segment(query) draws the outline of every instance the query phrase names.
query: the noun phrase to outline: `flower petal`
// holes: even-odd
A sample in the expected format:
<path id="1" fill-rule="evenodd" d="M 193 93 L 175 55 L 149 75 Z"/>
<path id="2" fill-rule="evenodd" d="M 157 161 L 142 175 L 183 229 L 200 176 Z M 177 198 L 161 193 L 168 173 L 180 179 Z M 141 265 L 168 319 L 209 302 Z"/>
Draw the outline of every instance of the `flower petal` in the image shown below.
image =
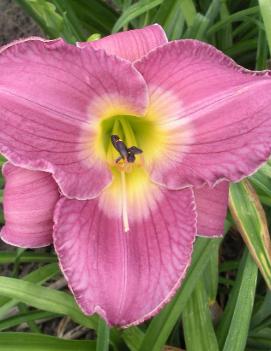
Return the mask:
<path id="1" fill-rule="evenodd" d="M 97 121 L 108 114 L 126 114 L 143 115 L 147 102 L 147 95 L 145 83 L 141 75 L 127 62 L 91 48 L 81 49 L 65 43 L 61 40 L 46 41 L 42 39 L 32 38 L 5 47 L 0 54 L 0 102 L 1 106 L 0 119 L 1 126 L 0 145 L 0 151 L 16 165 L 32 169 L 52 172 L 64 195 L 81 199 L 94 197 L 111 181 L 111 175 L 103 161 L 96 157 L 94 150 L 94 140 L 97 133 Z"/>
<path id="2" fill-rule="evenodd" d="M 138 29 L 117 33 L 103 38 L 99 40 L 89 42 L 85 42 L 77 43 L 78 47 L 86 47 L 90 46 L 96 49 L 104 49 L 108 54 L 117 56 L 121 57 L 130 61 L 134 61 L 141 58 L 153 49 L 168 42 L 167 39 L 166 34 L 161 26 L 157 24 L 153 24 L 142 29 Z"/>
<path id="3" fill-rule="evenodd" d="M 207 186 L 197 189 L 193 188 L 195 198 L 197 214 L 197 235 L 201 236 L 210 237 L 216 237 L 223 236 L 224 232 L 224 222 L 226 217 L 227 211 L 229 188 L 229 182 L 222 182 L 214 187 L 216 188 L 210 188 Z"/>
<path id="4" fill-rule="evenodd" d="M 139 219 L 130 221 L 130 232 L 124 232 L 121 217 L 116 216 L 104 207 L 104 202 L 101 198 L 85 201 L 63 199 L 59 201 L 55 216 L 54 244 L 59 257 L 62 270 L 77 301 L 86 314 L 100 313 L 110 325 L 126 326 L 137 324 L 157 313 L 175 292 L 184 276 L 191 259 L 192 248 L 196 232 L 196 222 L 193 195 L 190 189 L 175 191 L 160 189 L 156 186 L 155 198 L 148 202 L 149 208 L 148 215 Z M 146 209 L 146 203 L 141 205 Z"/>
<path id="5" fill-rule="evenodd" d="M 237 181 L 257 170 L 260 165 L 269 158 L 271 150 L 271 83 L 270 72 L 254 72 L 243 69 L 222 53 L 210 45 L 194 40 L 183 40 L 169 43 L 153 51 L 135 65 L 142 74 L 149 87 L 151 104 L 148 114 L 151 118 L 156 118 L 159 125 L 165 132 L 165 152 L 161 153 L 161 158 L 149 165 L 153 180 L 170 188 L 177 189 L 190 185 L 201 186 L 206 183 L 211 187 L 222 179 Z"/>
<path id="6" fill-rule="evenodd" d="M 34 248 L 46 246 L 52 244 L 53 220 L 53 213 L 56 203 L 59 198 L 59 193 L 57 185 L 50 174 L 42 171 L 31 171 L 15 166 L 10 163 L 6 163 L 3 167 L 3 173 L 5 177 L 4 201 L 3 203 L 5 220 L 5 224 L 1 231 L 1 237 L 5 242 L 16 246 L 28 248 Z"/>

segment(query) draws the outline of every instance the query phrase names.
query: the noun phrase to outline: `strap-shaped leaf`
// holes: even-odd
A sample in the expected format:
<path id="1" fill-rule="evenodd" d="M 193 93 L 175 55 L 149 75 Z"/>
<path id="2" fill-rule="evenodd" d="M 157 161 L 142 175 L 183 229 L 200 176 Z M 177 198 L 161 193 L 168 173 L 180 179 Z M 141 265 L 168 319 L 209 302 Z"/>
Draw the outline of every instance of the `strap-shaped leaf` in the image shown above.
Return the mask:
<path id="1" fill-rule="evenodd" d="M 225 313 L 225 318 L 222 319 L 220 325 L 222 324 L 224 331 L 228 324 L 227 321 L 230 321 L 229 327 L 225 341 L 223 351 L 243 351 L 246 345 L 250 321 L 254 302 L 257 279 L 257 267 L 248 251 L 245 251 L 238 274 L 236 282 L 237 288 L 233 290 L 228 303 L 229 307 Z M 223 337 L 220 337 L 224 334 L 217 333 L 220 338 L 220 345 L 222 346 Z"/>
<path id="2" fill-rule="evenodd" d="M 208 304 L 208 299 L 204 283 L 203 283 L 202 279 L 200 279 L 195 289 L 184 310 L 183 315 L 182 322 L 183 320 L 184 333 L 186 344 L 186 351 L 200 350 L 217 351 L 219 350 L 217 341 L 213 326 L 212 324 L 211 315 Z"/>
<path id="3" fill-rule="evenodd" d="M 0 295 L 15 299 L 28 305 L 30 305 L 39 309 L 60 314 L 67 315 L 76 322 L 87 327 L 96 329 L 97 323 L 97 317 L 88 317 L 83 314 L 75 302 L 72 296 L 64 292 L 58 291 L 48 288 L 39 286 L 33 283 L 13 278 L 0 277 Z"/>
<path id="4" fill-rule="evenodd" d="M 0 333 L 0 351 L 50 351 L 48 350 L 57 351 L 95 351 L 95 341 L 87 341 L 83 340 L 78 341 L 70 340 L 65 340 L 54 337 L 42 335 L 33 334 L 29 333 Z"/>
<path id="5" fill-rule="evenodd" d="M 243 262 L 245 264 L 240 266 L 240 270 L 242 270 L 241 282 L 237 297 L 235 300 L 235 304 L 234 311 L 232 317 L 230 326 L 224 346 L 222 351 L 243 351 L 246 345 L 250 321 L 251 316 L 254 302 L 255 293 L 257 281 L 257 275 L 258 269 L 251 256 L 248 252 L 245 252 Z"/>
<path id="6" fill-rule="evenodd" d="M 172 301 L 155 317 L 153 319 L 148 328 L 145 336 L 139 349 L 141 351 L 160 351 L 166 342 L 169 336 L 185 307 L 187 302 L 190 297 L 210 258 L 210 256 L 215 247 L 221 242 L 221 239 L 215 239 L 197 238 L 197 240 L 194 251 L 191 265 L 185 280 L 182 285 L 181 289 L 177 293 Z"/>
<path id="7" fill-rule="evenodd" d="M 232 216 L 240 233 L 242 236 L 252 256 L 259 268 L 269 288 L 271 288 L 271 246 L 267 223 L 264 210 L 254 189 L 248 180 L 245 180 L 237 184 L 232 184 L 230 188 L 229 205 Z"/>
<path id="8" fill-rule="evenodd" d="M 271 4 L 270 0 L 259 0 L 259 4 L 261 13 L 264 23 L 267 39 L 269 47 L 269 51 L 271 52 Z"/>

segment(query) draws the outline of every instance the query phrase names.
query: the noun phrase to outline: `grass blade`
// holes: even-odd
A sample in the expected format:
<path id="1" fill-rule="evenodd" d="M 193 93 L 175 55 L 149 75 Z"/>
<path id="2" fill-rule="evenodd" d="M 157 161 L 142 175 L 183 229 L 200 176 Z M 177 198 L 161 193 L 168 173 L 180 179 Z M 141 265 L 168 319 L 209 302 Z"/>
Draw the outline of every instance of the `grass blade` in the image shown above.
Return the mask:
<path id="1" fill-rule="evenodd" d="M 208 299 L 204 283 L 203 283 L 202 279 L 200 279 L 195 289 L 184 310 L 182 319 L 183 323 L 186 346 L 186 351 L 202 350 L 215 351 L 219 351 L 218 345 L 211 318 L 211 314 L 208 305 Z"/>
<path id="2" fill-rule="evenodd" d="M 266 35 L 269 47 L 269 51 L 271 54 L 271 4 L 270 0 L 259 0 L 260 11 L 262 16 L 265 28 Z"/>
<path id="3" fill-rule="evenodd" d="M 209 258 L 216 245 L 220 244 L 221 239 L 215 239 L 197 238 L 197 241 L 194 250 L 191 266 L 181 288 L 170 303 L 151 321 L 139 350 L 142 351 L 160 351 L 166 342 L 169 336 L 180 316 L 195 287 L 197 282 L 209 261 Z"/>
<path id="4" fill-rule="evenodd" d="M 1 332 L 0 335 L 0 351 L 46 351 L 50 350 L 57 351 L 95 351 L 95 342 L 82 340 L 78 341 L 72 340 L 65 340 L 50 336 L 40 335 L 28 333 L 5 333 Z"/>
<path id="5" fill-rule="evenodd" d="M 254 301 L 257 279 L 257 273 L 258 269 L 252 258 L 250 254 L 246 251 L 244 255 L 245 256 L 241 279 L 240 286 L 237 297 L 235 300 L 235 306 L 231 321 L 230 327 L 224 344 L 223 351 L 243 351 L 246 345 L 249 327 L 252 312 Z"/>
<path id="6" fill-rule="evenodd" d="M 231 184 L 230 190 L 229 203 L 230 210 L 237 227 L 245 242 L 252 256 L 259 268 L 269 288 L 271 288 L 271 245 L 266 218 L 264 210 L 256 193 L 252 186 L 247 179 L 237 184 Z"/>
<path id="7" fill-rule="evenodd" d="M 162 0 L 139 0 L 139 1 L 135 3 L 131 6 L 127 8 L 119 18 L 115 24 L 112 30 L 113 33 L 118 31 L 123 27 L 127 26 L 129 22 L 148 11 L 154 8 L 159 5 L 164 1 Z"/>
<path id="8" fill-rule="evenodd" d="M 105 321 L 101 318 L 99 318 L 98 325 L 97 334 L 97 338 L 96 351 L 108 351 L 109 349 L 109 340 L 110 330 Z"/>
<path id="9" fill-rule="evenodd" d="M 58 291 L 48 288 L 39 286 L 33 283 L 13 278 L 0 277 L 0 295 L 15 299 L 26 304 L 37 308 L 43 310 L 63 315 L 67 315 L 76 322 L 87 327 L 96 329 L 97 325 L 97 317 L 87 317 L 82 313 L 72 297 L 72 296 L 64 292 Z"/>

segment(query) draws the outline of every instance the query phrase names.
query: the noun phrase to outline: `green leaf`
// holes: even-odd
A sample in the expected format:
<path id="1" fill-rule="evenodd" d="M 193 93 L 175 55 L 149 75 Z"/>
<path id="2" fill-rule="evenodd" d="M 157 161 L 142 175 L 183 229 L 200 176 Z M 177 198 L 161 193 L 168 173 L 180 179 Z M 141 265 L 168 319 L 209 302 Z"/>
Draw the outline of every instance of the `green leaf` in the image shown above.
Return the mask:
<path id="1" fill-rule="evenodd" d="M 70 11 L 73 11 L 79 22 L 85 34 L 85 39 L 89 37 L 92 33 L 100 33 L 103 35 L 107 35 L 111 33 L 112 28 L 118 17 L 117 13 L 104 1 L 100 0 L 79 0 L 69 0 Z M 66 1 L 60 0 L 56 0 L 62 3 L 66 3 Z"/>
<path id="2" fill-rule="evenodd" d="M 82 313 L 71 295 L 67 294 L 67 293 L 36 285 L 36 284 L 25 281 L 19 279 L 0 277 L 0 295 L 15 299 L 26 304 L 37 308 L 43 310 L 68 316 L 76 322 L 89 328 L 97 328 L 97 317 L 87 317 Z"/>
<path id="3" fill-rule="evenodd" d="M 253 6 L 255 7 L 250 7 L 244 10 L 234 13 L 222 20 L 217 22 L 211 26 L 208 30 L 207 35 L 208 37 L 220 30 L 223 30 L 224 26 L 231 23 L 236 22 L 245 21 L 249 21 L 251 17 L 247 17 L 249 16 L 258 14 L 259 10 L 259 6 Z"/>
<path id="4" fill-rule="evenodd" d="M 211 254 L 214 249 L 221 241 L 221 239 L 217 239 L 197 238 L 197 239 L 193 254 L 192 263 L 185 279 L 181 287 L 171 302 L 151 321 L 139 350 L 142 351 L 160 351 L 166 342 L 181 314 L 196 285 L 198 280 L 201 276 L 209 260 Z"/>
<path id="5" fill-rule="evenodd" d="M 122 333 L 122 337 L 126 344 L 127 344 L 131 351 L 138 351 L 138 348 L 141 343 L 142 343 L 144 336 L 144 332 L 140 329 L 137 327 L 130 327 L 128 328 L 123 330 Z"/>
<path id="6" fill-rule="evenodd" d="M 0 351 L 50 351 L 48 350 L 57 351 L 95 351 L 95 342 L 82 340 L 78 341 L 72 340 L 65 340 L 50 336 L 40 335 L 28 333 L 6 333 L 2 332 L 0 335 Z"/>
<path id="7" fill-rule="evenodd" d="M 181 38 L 183 32 L 184 24 L 184 18 L 182 14 L 182 5 L 181 7 L 182 2 L 178 0 L 164 0 L 164 1 L 157 12 L 153 20 L 154 23 L 158 23 L 162 26 L 166 33 L 169 40 L 173 40 Z"/>
<path id="8" fill-rule="evenodd" d="M 223 28 L 218 34 L 219 34 L 218 38 L 217 43 L 220 49 L 223 51 L 228 48 L 232 46 L 233 44 L 232 24 L 231 23 L 227 23 Z M 230 14 L 229 11 L 228 6 L 226 1 L 222 1 L 221 3 L 220 14 L 221 20 L 224 20 L 228 18 Z"/>
<path id="9" fill-rule="evenodd" d="M 247 179 L 237 184 L 231 184 L 229 200 L 229 205 L 231 213 L 236 225 L 252 256 L 259 268 L 269 288 L 271 288 L 271 246 L 267 223 L 264 211 L 257 195 L 251 184 Z"/>
<path id="10" fill-rule="evenodd" d="M 41 284 L 49 279 L 50 279 L 60 272 L 59 271 L 58 264 L 54 263 L 41 267 L 25 276 L 21 279 L 34 283 Z M 2 316 L 13 307 L 17 305 L 18 301 L 8 298 L 10 297 L 0 296 L 0 316 Z"/>
<path id="11" fill-rule="evenodd" d="M 251 322 L 251 329 L 253 333 L 256 330 L 260 330 L 264 327 L 262 326 L 271 325 L 271 291 L 269 290 L 268 290 L 263 301 L 261 305 L 257 311 L 254 315 Z"/>
<path id="12" fill-rule="evenodd" d="M 118 31 L 123 27 L 127 26 L 129 23 L 131 21 L 142 14 L 150 10 L 159 5 L 164 1 L 162 0 L 140 0 L 128 8 L 127 8 L 119 18 L 115 24 L 112 30 L 113 33 Z"/>
<path id="13" fill-rule="evenodd" d="M 181 8 L 182 13 L 188 26 L 191 26 L 194 22 L 196 15 L 197 14 L 195 6 L 193 2 L 193 0 L 183 0 L 179 1 Z"/>
<path id="14" fill-rule="evenodd" d="M 249 177 L 249 178 L 253 185 L 260 189 L 261 189 L 262 193 L 269 197 L 271 197 L 271 166 L 269 162 L 268 162 L 256 172 L 253 176 Z M 261 30 L 260 33 L 263 33 Z"/>
<path id="15" fill-rule="evenodd" d="M 207 12 L 204 17 L 204 20 L 201 21 L 198 29 L 197 30 L 196 39 L 201 39 L 206 38 L 206 32 L 209 26 L 213 23 L 215 19 L 218 15 L 220 10 L 220 4 L 221 6 L 220 0 L 212 0 Z"/>
<path id="16" fill-rule="evenodd" d="M 37 251 L 26 251 L 28 252 L 23 252 L 20 256 L 20 261 L 21 263 L 30 262 L 40 263 L 45 262 L 57 262 L 57 257 L 54 255 L 46 253 L 41 253 Z M 0 264 L 7 264 L 16 262 L 17 256 L 15 251 L 10 252 L 6 251 L 0 251 Z"/>
<path id="17" fill-rule="evenodd" d="M 253 304 L 257 278 L 257 266 L 256 266 L 247 250 L 245 250 L 239 266 L 238 273 L 233 287 L 230 293 L 228 302 L 216 331 L 217 336 L 220 349 L 224 351 L 235 351 L 244 350 L 241 346 L 245 343 L 247 336 Z"/>
<path id="18" fill-rule="evenodd" d="M 271 349 L 271 328 L 269 327 L 270 328 L 265 328 L 250 336 L 249 336 L 247 344 L 247 345 L 252 348 L 248 350 L 254 351 L 261 350 L 270 351 Z"/>
<path id="19" fill-rule="evenodd" d="M 96 351 L 108 351 L 109 347 L 109 341 L 110 329 L 107 325 L 105 321 L 101 318 L 99 318 L 98 325 L 97 334 L 97 338 Z"/>
<path id="20" fill-rule="evenodd" d="M 30 0 L 17 0 L 18 4 L 24 8 L 30 15 L 39 24 L 46 34 L 47 34 L 51 37 L 55 38 L 61 36 L 63 28 L 63 19 L 61 15 L 57 13 L 55 5 L 54 5 L 48 1 Z"/>
<path id="21" fill-rule="evenodd" d="M 260 11 L 262 16 L 265 28 L 266 35 L 269 47 L 269 51 L 271 54 L 271 4 L 270 0 L 259 0 Z"/>
<path id="22" fill-rule="evenodd" d="M 33 311 L 25 313 L 24 313 L 13 316 L 0 321 L 0 329 L 1 331 L 21 324 L 22 323 L 40 320 L 46 319 L 46 320 L 55 318 L 60 316 L 61 315 L 55 313 L 43 311 Z"/>
<path id="23" fill-rule="evenodd" d="M 182 318 L 184 330 L 184 334 L 186 346 L 186 351 L 202 350 L 215 351 L 219 351 L 218 345 L 211 318 L 211 315 L 208 304 L 208 299 L 204 283 L 201 278 L 197 284 L 196 288 L 194 290 L 192 295 L 188 301 L 184 310 Z"/>
<path id="24" fill-rule="evenodd" d="M 249 327 L 254 301 L 257 279 L 257 273 L 258 269 L 252 258 L 250 254 L 246 251 L 245 253 L 244 266 L 242 266 L 242 274 L 240 284 L 240 286 L 237 297 L 234 302 L 235 302 L 235 307 L 233 312 L 229 329 L 225 342 L 223 349 L 223 351 L 243 351 L 246 345 Z"/>
<path id="25" fill-rule="evenodd" d="M 219 253 L 219 246 L 220 242 L 217 242 L 217 244 L 214 248 L 210 256 L 210 259 L 205 269 L 205 271 L 203 275 L 203 279 L 205 284 L 208 300 L 209 305 L 215 303 L 217 294 L 218 284 L 218 280 L 219 272 L 218 274 Z"/>

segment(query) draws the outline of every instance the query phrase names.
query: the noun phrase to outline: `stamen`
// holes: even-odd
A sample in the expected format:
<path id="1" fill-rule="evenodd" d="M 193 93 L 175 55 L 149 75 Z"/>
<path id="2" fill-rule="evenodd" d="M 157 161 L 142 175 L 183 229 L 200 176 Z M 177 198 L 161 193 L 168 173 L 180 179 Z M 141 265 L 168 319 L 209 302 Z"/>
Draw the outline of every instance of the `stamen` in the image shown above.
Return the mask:
<path id="1" fill-rule="evenodd" d="M 123 160 L 125 164 L 126 162 L 130 163 L 134 163 L 136 159 L 135 155 L 140 154 L 143 152 L 142 150 L 135 146 L 130 146 L 132 147 L 127 148 L 126 144 L 120 139 L 118 135 L 113 135 L 115 134 L 111 135 L 111 142 L 115 149 L 119 152 L 120 156 L 115 160 L 116 165 L 117 164 L 122 160 Z"/>
<path id="2" fill-rule="evenodd" d="M 121 176 L 121 187 L 122 205 L 122 217 L 124 229 L 125 232 L 128 232 L 129 230 L 128 214 L 127 201 L 126 185 L 125 172 L 123 171 L 120 172 Z"/>

